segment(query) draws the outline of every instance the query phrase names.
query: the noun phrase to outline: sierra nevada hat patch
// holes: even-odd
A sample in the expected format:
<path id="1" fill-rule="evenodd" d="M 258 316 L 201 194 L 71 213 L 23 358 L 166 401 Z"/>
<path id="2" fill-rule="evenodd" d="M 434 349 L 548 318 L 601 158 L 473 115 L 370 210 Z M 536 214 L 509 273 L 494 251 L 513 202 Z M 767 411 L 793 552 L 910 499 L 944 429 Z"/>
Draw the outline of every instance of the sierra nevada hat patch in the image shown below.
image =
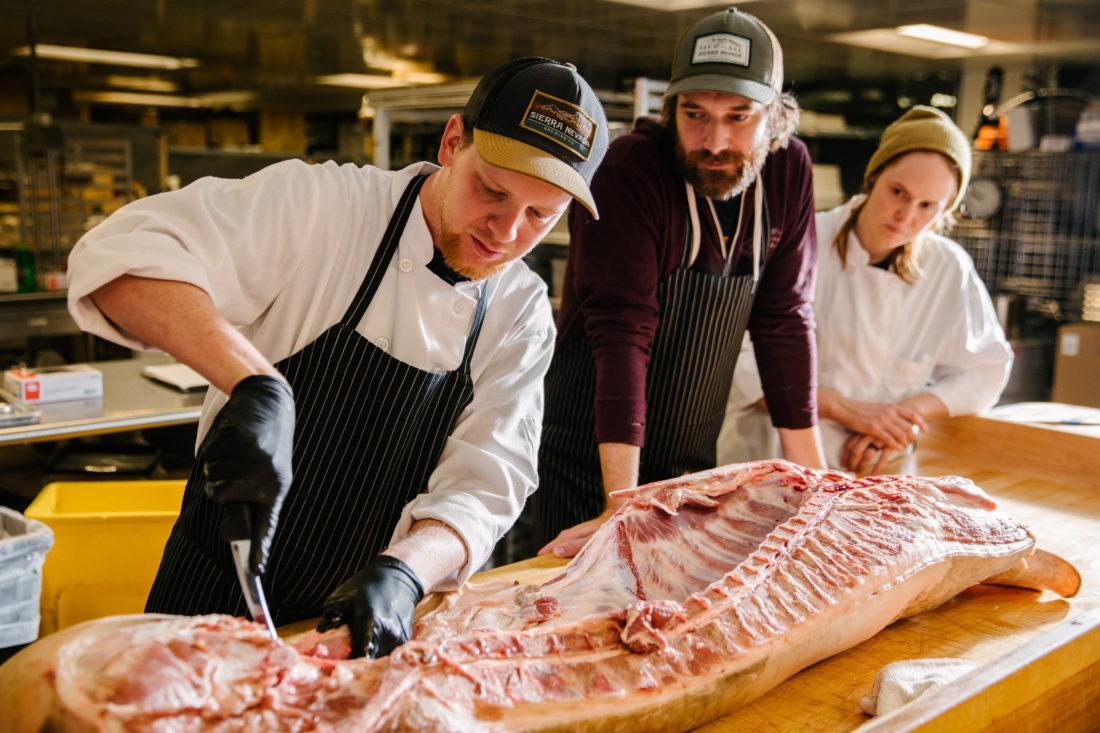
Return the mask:
<path id="1" fill-rule="evenodd" d="M 577 106 L 561 99 L 537 90 L 532 97 L 519 126 L 549 139 L 575 154 L 582 160 L 588 159 L 596 132 L 597 123 Z"/>

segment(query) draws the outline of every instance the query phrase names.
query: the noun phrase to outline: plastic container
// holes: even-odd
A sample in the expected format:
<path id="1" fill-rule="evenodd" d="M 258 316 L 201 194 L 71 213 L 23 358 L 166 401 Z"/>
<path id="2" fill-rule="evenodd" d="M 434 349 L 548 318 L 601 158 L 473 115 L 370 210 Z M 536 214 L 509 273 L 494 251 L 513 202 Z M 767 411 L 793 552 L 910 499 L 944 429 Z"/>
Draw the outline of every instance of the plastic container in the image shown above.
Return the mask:
<path id="1" fill-rule="evenodd" d="M 27 510 L 26 515 L 45 523 L 55 534 L 55 546 L 46 561 L 43 571 L 41 606 L 43 635 L 88 620 L 111 615 L 142 612 L 168 536 L 178 514 L 185 481 L 127 481 L 123 482 L 60 482 L 47 485 Z"/>
<path id="2" fill-rule="evenodd" d="M 54 540 L 53 534 L 49 527 L 6 507 L 0 507 L 0 649 L 28 643 L 38 638 L 40 615 L 39 609 L 43 562 Z"/>

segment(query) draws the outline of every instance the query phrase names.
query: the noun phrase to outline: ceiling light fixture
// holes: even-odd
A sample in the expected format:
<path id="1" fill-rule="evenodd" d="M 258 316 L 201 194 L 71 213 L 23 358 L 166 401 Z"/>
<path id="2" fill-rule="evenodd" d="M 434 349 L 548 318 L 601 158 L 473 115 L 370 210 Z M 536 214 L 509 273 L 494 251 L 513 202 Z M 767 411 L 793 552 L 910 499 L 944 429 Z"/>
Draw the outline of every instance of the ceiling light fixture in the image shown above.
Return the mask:
<path id="1" fill-rule="evenodd" d="M 970 49 L 982 48 L 989 44 L 989 39 L 983 36 L 967 33 L 929 24 L 916 24 L 897 27 L 896 32 L 902 36 Z"/>
<path id="2" fill-rule="evenodd" d="M 130 92 L 105 92 L 75 91 L 73 97 L 76 103 L 114 104 L 121 105 L 190 108 L 203 108 L 240 107 L 255 102 L 259 95 L 253 91 L 231 91 L 214 92 L 193 96 L 170 95 Z"/>
<path id="3" fill-rule="evenodd" d="M 73 95 L 74 101 L 78 103 L 88 103 L 111 104 L 166 107 L 180 107 L 195 108 L 203 106 L 196 97 L 132 92 L 94 92 L 76 91 Z"/>
<path id="4" fill-rule="evenodd" d="M 446 81 L 447 76 L 437 72 L 423 71 L 412 69 L 407 70 L 398 68 L 394 73 L 394 78 L 403 83 L 409 85 L 413 85 L 434 84 Z"/>
<path id="5" fill-rule="evenodd" d="M 347 73 L 316 76 L 314 82 L 321 85 L 345 87 L 359 89 L 378 89 L 400 87 L 407 83 L 388 75 Z"/>
<path id="6" fill-rule="evenodd" d="M 139 76 L 117 75 L 112 74 L 105 77 L 105 82 L 108 86 L 149 92 L 172 93 L 178 91 L 178 84 L 170 80 L 152 76 Z"/>
<path id="7" fill-rule="evenodd" d="M 200 63 L 198 59 L 138 53 L 45 44 L 36 44 L 35 49 L 36 56 L 40 58 L 69 61 L 172 70 L 197 67 Z M 24 46 L 14 50 L 13 54 L 19 56 L 30 56 L 30 47 Z"/>

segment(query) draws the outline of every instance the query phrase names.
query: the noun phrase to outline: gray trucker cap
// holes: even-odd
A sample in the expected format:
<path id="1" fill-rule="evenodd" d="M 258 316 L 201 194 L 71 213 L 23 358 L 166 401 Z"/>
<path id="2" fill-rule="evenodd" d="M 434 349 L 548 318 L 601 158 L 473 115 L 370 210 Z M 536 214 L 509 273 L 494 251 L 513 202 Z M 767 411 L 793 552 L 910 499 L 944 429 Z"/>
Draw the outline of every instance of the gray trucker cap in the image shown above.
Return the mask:
<path id="1" fill-rule="evenodd" d="M 691 91 L 712 91 L 736 94 L 764 104 L 770 104 L 783 85 L 783 62 L 780 44 L 770 29 L 754 16 L 731 8 L 704 18 L 687 31 L 678 41 L 674 56 L 670 83 L 665 96 L 670 96 Z"/>

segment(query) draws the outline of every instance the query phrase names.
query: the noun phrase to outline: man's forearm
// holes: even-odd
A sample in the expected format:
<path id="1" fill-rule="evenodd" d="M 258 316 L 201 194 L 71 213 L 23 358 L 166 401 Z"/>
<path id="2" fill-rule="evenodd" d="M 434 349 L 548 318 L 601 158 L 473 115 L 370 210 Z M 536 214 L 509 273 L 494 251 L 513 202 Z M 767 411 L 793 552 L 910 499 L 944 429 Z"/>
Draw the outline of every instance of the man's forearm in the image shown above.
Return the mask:
<path id="1" fill-rule="evenodd" d="M 638 480 L 640 457 L 640 447 L 623 443 L 601 443 L 598 445 L 604 488 L 606 493 L 621 489 L 637 487 Z M 609 499 L 609 504 L 618 503 L 614 500 Z"/>
<path id="2" fill-rule="evenodd" d="M 796 429 L 779 428 L 778 430 L 783 457 L 792 462 L 811 468 L 827 469 L 827 464 L 824 457 L 819 431 L 816 425 L 810 428 Z"/>
<path id="3" fill-rule="evenodd" d="M 235 328 L 223 317 L 206 291 L 188 283 L 123 275 L 93 291 L 89 296 L 106 317 L 122 330 L 174 357 L 197 371 L 219 390 L 228 394 L 241 379 L 256 374 L 279 375 L 269 361 Z"/>
<path id="4" fill-rule="evenodd" d="M 429 592 L 468 563 L 468 550 L 460 535 L 448 525 L 437 520 L 427 519 L 415 522 L 407 536 L 390 547 L 382 553 L 396 558 L 407 564 L 416 574 L 422 585 L 425 592 Z"/>

